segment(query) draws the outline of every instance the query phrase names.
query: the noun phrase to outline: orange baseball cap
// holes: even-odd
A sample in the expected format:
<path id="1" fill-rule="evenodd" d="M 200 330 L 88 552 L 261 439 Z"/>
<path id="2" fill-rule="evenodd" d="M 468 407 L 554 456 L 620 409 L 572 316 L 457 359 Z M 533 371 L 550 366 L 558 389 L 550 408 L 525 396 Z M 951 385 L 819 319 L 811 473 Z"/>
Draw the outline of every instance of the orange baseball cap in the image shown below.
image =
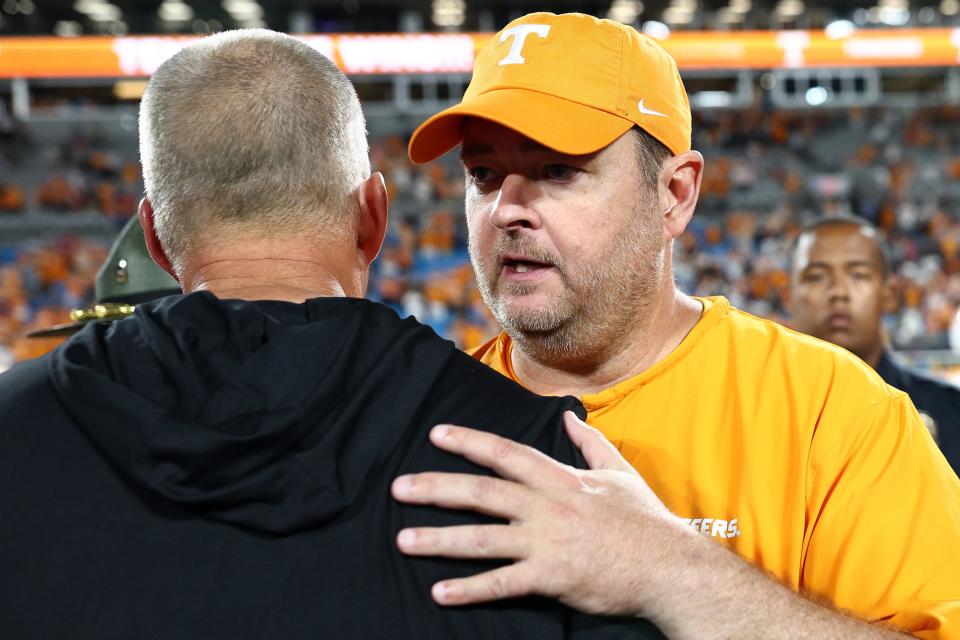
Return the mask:
<path id="1" fill-rule="evenodd" d="M 464 117 L 484 118 L 514 130 L 554 150 L 573 155 L 590 154 L 607 146 L 636 124 L 677 154 L 691 149 L 691 115 L 687 96 L 674 59 L 654 40 L 621 23 L 578 13 L 556 14 L 546 12 L 529 14 L 508 24 L 477 55 L 472 80 L 460 103 L 433 116 L 416 129 L 409 143 L 409 157 L 416 163 L 430 162 L 461 143 Z"/>

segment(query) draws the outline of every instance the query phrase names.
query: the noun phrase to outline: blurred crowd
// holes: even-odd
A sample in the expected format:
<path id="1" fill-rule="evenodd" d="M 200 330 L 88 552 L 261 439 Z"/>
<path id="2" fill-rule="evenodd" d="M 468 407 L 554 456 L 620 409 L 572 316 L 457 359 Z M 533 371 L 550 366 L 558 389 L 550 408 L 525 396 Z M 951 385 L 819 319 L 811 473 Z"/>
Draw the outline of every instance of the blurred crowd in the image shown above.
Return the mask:
<path id="1" fill-rule="evenodd" d="M 136 148 L 121 149 L 111 143 L 94 128 L 75 132 L 66 139 L 55 142 L 35 140 L 26 129 L 18 128 L 17 132 L 0 139 L 0 169 L 4 169 L 0 182 L 0 215 L 36 211 L 64 213 L 95 211 L 110 217 L 126 218 L 135 210 L 142 186 Z"/>
<path id="2" fill-rule="evenodd" d="M 17 246 L 0 244 L 0 371 L 15 362 L 42 354 L 59 341 L 55 339 L 29 339 L 24 337 L 26 333 L 69 321 L 69 310 L 87 306 L 93 299 L 93 284 L 97 271 L 106 258 L 108 247 L 104 244 L 71 237 L 65 237 L 52 242 L 38 242 Z"/>
<path id="3" fill-rule="evenodd" d="M 696 115 L 694 145 L 707 158 L 701 205 L 689 231 L 676 242 L 676 278 L 681 289 L 699 295 L 726 295 L 734 304 L 754 314 L 790 323 L 783 306 L 788 286 L 789 246 L 799 226 L 821 215 L 856 213 L 876 223 L 887 235 L 893 251 L 897 295 L 885 317 L 890 337 L 896 349 L 960 349 L 957 312 L 960 307 L 960 108 L 770 112 L 760 107 L 749 111 L 702 111 Z M 375 267 L 369 295 L 428 324 L 464 348 L 478 345 L 498 330 L 479 296 L 469 265 L 463 211 L 463 178 L 455 154 L 423 167 L 407 161 L 403 136 L 375 138 L 372 149 L 373 165 L 386 175 L 393 216 L 386 244 Z M 0 177 L 0 211 L 23 216 L 32 211 L 99 211 L 118 220 L 133 214 L 142 187 L 135 149 L 111 149 L 96 135 L 84 130 L 57 145 L 31 149 L 29 135 L 2 138 L 0 166 L 16 168 L 24 159 L 10 157 L 28 148 L 49 172 L 34 182 Z M 4 246 L 0 238 L 0 345 L 12 345 L 26 329 L 63 319 L 67 310 L 91 300 L 93 276 L 106 247 L 71 238 L 50 243 Z"/>

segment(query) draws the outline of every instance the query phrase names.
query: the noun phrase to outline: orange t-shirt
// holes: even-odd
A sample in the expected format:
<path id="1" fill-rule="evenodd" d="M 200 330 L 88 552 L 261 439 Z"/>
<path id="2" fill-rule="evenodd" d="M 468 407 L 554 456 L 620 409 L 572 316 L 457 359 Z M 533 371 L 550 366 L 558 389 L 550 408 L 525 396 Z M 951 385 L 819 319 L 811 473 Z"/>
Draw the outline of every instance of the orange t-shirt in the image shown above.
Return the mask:
<path id="1" fill-rule="evenodd" d="M 907 395 L 886 385 L 871 368 L 844 350 L 734 309 L 723 298 L 705 298 L 702 318 L 671 355 L 644 372 L 603 391 L 582 397 L 590 422 L 618 447 L 673 513 L 795 589 L 817 595 L 870 621 L 887 621 L 922 638 L 960 638 L 960 482 L 938 450 Z M 511 364 L 511 339 L 503 333 L 474 352 L 474 357 L 519 382 Z"/>

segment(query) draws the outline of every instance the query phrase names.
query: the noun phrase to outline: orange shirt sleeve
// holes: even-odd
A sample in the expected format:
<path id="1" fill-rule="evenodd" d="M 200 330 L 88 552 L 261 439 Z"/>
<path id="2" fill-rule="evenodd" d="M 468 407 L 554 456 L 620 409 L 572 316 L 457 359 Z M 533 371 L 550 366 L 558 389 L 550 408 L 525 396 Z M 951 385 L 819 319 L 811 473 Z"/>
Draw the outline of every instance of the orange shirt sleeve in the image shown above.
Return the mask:
<path id="1" fill-rule="evenodd" d="M 801 583 L 803 589 L 876 621 L 886 621 L 921 638 L 960 639 L 960 482 L 937 448 L 906 394 L 890 389 L 890 395 L 873 403 L 843 429 L 815 435 L 811 451 L 811 469 L 807 481 L 807 523 Z"/>

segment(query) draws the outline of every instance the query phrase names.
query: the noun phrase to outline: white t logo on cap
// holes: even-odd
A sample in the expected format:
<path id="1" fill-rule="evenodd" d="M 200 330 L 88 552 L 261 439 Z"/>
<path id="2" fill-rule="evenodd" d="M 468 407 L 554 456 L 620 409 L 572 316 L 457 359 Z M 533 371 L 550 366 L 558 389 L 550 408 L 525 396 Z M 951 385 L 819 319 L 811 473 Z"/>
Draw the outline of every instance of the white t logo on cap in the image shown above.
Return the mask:
<path id="1" fill-rule="evenodd" d="M 511 48 L 507 56 L 498 62 L 500 66 L 525 63 L 525 59 L 521 54 L 526 39 L 532 32 L 542 38 L 547 36 L 550 30 L 550 25 L 538 24 L 522 24 L 504 30 L 501 34 L 499 41 L 503 44 L 510 36 L 514 38 Z"/>

